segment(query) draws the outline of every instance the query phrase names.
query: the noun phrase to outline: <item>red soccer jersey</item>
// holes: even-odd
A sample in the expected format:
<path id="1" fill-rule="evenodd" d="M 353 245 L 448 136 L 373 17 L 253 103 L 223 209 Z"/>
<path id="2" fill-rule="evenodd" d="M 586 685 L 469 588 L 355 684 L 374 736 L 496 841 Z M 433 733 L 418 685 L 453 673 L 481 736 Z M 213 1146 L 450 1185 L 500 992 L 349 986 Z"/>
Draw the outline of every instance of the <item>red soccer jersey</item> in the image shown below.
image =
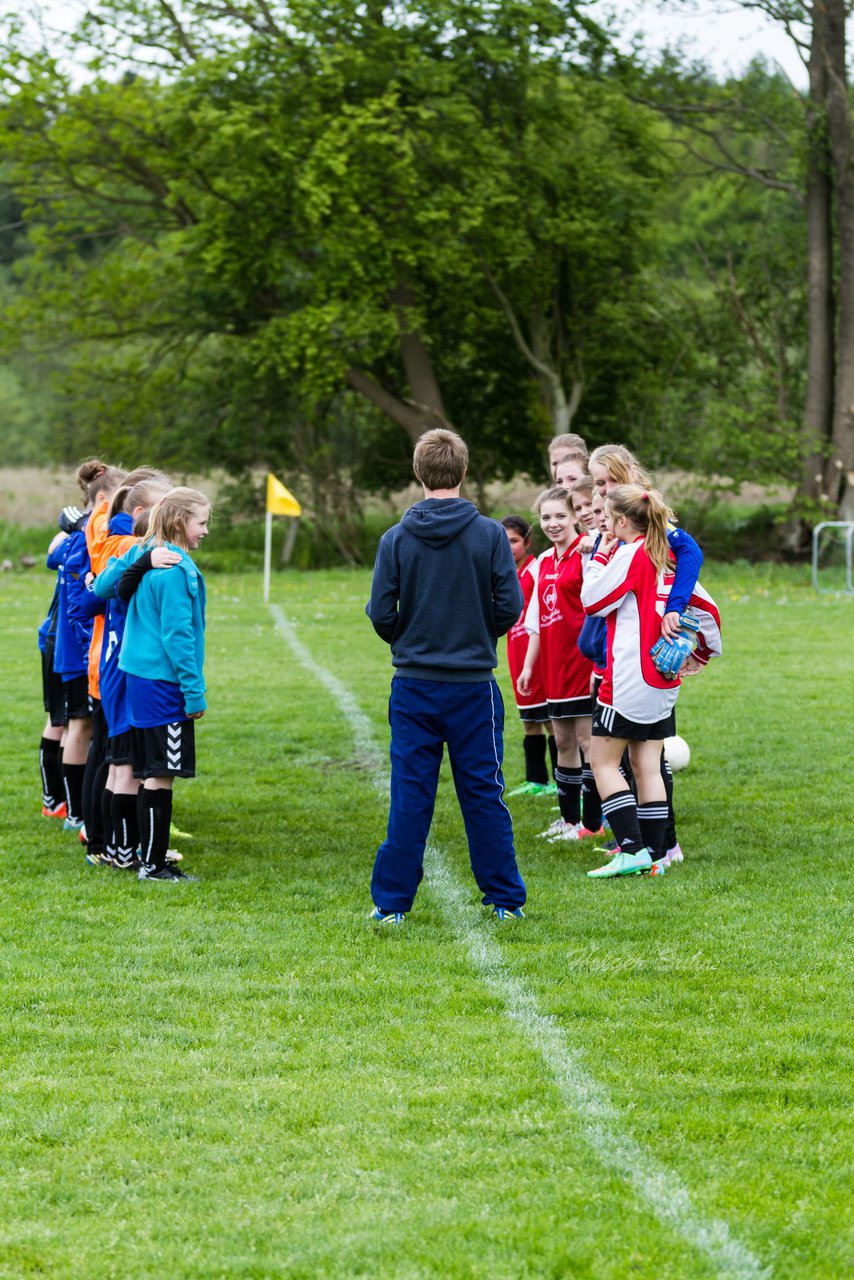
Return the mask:
<path id="1" fill-rule="evenodd" d="M 519 618 L 507 635 L 507 656 L 517 707 L 522 708 L 545 705 L 546 695 L 541 679 L 539 661 L 534 667 L 531 680 L 530 693 L 526 695 L 521 694 L 516 687 L 516 682 L 523 668 L 530 638 L 530 633 L 524 624 L 527 610 L 537 585 L 537 560 L 530 554 L 517 571 L 524 598 L 524 605 Z"/>
<path id="2" fill-rule="evenodd" d="M 578 649 L 577 642 L 585 617 L 581 601 L 583 558 L 579 548 L 582 539 L 579 535 L 560 557 L 553 547 L 539 558 L 538 589 L 530 604 L 526 618 L 528 631 L 540 633 L 540 668 L 548 702 L 560 702 L 589 697 L 592 664 Z"/>

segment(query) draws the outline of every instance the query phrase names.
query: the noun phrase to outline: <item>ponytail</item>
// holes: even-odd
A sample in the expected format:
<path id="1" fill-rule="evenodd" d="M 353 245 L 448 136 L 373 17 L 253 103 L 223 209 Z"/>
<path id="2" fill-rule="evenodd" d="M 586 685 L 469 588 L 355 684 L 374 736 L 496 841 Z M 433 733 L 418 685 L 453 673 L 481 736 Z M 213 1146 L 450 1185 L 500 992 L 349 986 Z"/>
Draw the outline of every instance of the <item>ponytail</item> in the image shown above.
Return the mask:
<path id="1" fill-rule="evenodd" d="M 670 511 L 663 497 L 657 490 L 627 484 L 617 486 L 607 496 L 606 501 L 612 513 L 625 516 L 636 529 L 644 536 L 646 552 L 656 571 L 660 572 L 669 564 L 670 550 L 667 536 Z"/>

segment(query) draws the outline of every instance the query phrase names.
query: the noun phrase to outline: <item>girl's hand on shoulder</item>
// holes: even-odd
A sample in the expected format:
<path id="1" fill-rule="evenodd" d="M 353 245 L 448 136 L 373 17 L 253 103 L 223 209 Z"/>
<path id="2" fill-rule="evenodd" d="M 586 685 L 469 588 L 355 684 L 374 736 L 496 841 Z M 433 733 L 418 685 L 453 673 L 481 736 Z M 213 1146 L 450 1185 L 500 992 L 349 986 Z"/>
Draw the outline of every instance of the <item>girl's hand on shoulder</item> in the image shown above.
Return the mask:
<path id="1" fill-rule="evenodd" d="M 588 554 L 592 551 L 595 541 L 595 536 L 588 534 L 583 536 L 577 548 L 581 554 Z"/>
<path id="2" fill-rule="evenodd" d="M 165 547 L 157 547 L 152 550 L 151 557 L 152 568 L 168 568 L 180 563 L 182 558 L 180 553 Z"/>
<path id="3" fill-rule="evenodd" d="M 188 718 L 192 720 L 199 720 L 204 716 L 205 712 L 204 710 L 202 710 L 187 714 Z"/>

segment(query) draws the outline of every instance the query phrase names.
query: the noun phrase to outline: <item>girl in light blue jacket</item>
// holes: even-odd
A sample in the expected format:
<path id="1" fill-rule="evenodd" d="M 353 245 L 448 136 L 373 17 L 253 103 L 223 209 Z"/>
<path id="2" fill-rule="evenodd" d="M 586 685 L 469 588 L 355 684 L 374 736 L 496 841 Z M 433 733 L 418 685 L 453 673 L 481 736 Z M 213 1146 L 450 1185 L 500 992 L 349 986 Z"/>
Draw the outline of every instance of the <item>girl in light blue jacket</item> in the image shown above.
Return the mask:
<path id="1" fill-rule="evenodd" d="M 197 549 L 207 532 L 212 507 L 204 494 L 190 488 L 175 488 L 152 508 L 147 538 L 106 569 L 95 581 L 95 592 L 107 599 L 114 594 L 130 602 L 118 664 L 127 676 L 127 702 L 134 775 L 143 779 L 140 810 L 141 880 L 168 881 L 193 878 L 166 862 L 172 807 L 173 778 L 195 776 L 194 722 L 206 711 L 204 675 L 205 584 L 189 553 Z"/>

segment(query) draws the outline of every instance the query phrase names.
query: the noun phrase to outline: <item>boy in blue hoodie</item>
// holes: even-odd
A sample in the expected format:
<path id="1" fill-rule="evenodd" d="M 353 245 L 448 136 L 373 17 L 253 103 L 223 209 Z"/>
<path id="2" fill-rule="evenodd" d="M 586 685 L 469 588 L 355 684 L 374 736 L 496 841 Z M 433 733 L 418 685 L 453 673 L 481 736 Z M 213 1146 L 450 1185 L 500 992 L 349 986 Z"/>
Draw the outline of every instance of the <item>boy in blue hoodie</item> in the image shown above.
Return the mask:
<path id="1" fill-rule="evenodd" d="M 416 445 L 412 466 L 425 494 L 380 541 L 367 612 L 377 634 L 390 645 L 394 670 L 389 705 L 391 732 L 391 798 L 387 835 L 376 856 L 370 890 L 375 907 L 370 918 L 379 924 L 401 924 L 411 907 L 423 873 L 424 851 L 432 819 L 444 744 L 448 751 L 467 836 L 471 867 L 484 899 L 498 921 L 522 916 L 526 893 L 516 862 L 510 813 L 503 799 L 503 703 L 494 675 L 497 641 L 515 623 L 524 604 L 515 564 L 504 529 L 459 496 L 469 453 L 461 437 L 448 430 L 434 430 L 423 435 Z"/>

